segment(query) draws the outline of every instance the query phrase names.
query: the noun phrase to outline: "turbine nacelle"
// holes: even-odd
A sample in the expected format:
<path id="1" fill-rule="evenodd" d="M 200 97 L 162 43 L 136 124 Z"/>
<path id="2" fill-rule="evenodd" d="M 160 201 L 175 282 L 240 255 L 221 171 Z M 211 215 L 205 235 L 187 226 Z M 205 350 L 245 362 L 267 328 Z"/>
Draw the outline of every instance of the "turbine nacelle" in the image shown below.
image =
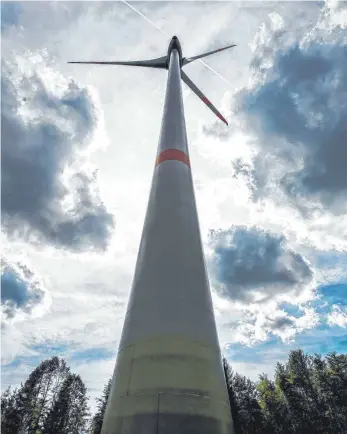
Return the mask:
<path id="1" fill-rule="evenodd" d="M 168 56 L 167 54 L 168 59 L 167 64 L 167 70 L 169 66 L 169 62 L 170 56 L 172 51 L 176 49 L 178 51 L 179 57 L 179 63 L 181 68 L 183 65 L 182 50 L 181 45 L 177 36 L 173 36 L 169 44 L 168 51 Z"/>

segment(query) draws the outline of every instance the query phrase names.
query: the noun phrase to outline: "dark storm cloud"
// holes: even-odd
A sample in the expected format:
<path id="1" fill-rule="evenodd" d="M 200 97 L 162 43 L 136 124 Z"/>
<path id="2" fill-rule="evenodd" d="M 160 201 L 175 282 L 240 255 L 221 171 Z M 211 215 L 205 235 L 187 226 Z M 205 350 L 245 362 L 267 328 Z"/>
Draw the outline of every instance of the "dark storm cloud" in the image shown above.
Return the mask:
<path id="1" fill-rule="evenodd" d="M 343 214 L 347 208 L 347 51 L 346 28 L 332 25 L 332 11 L 325 5 L 316 25 L 311 22 L 304 32 L 300 31 L 295 42 L 292 35 L 296 31 L 295 26 L 289 28 L 277 17 L 278 25 L 265 26 L 256 39 L 253 58 L 250 63 L 249 75 L 253 80 L 252 85 L 237 92 L 233 100 L 233 109 L 244 130 L 254 138 L 254 145 L 257 152 L 253 162 L 253 167 L 248 169 L 248 176 L 252 179 L 253 195 L 254 199 L 274 195 L 278 189 L 306 215 L 315 209 L 327 210 L 335 214 Z M 205 130 L 205 134 L 214 134 L 225 140 L 215 124 Z M 237 177 L 240 162 L 234 162 Z"/>
<path id="2" fill-rule="evenodd" d="M 311 281 L 313 274 L 309 265 L 301 255 L 295 252 L 288 247 L 283 236 L 272 234 L 256 229 L 235 228 L 235 230 L 214 232 L 212 236 L 212 244 L 214 248 L 214 256 L 211 264 L 217 288 L 222 295 L 234 300 L 251 301 L 255 298 L 255 291 L 261 291 L 261 300 L 263 301 L 276 294 L 289 292 L 296 288 L 301 288 Z"/>
<path id="3" fill-rule="evenodd" d="M 1 303 L 5 319 L 12 318 L 20 311 L 30 313 L 34 307 L 42 303 L 45 296 L 45 291 L 42 287 L 32 271 L 29 268 L 22 264 L 11 265 L 5 261 L 2 262 L 1 281 Z"/>
<path id="4" fill-rule="evenodd" d="M 295 321 L 292 319 L 288 317 L 278 317 L 280 318 L 270 319 L 272 318 L 267 318 L 269 322 L 269 325 L 272 330 L 282 330 L 295 325 Z"/>
<path id="5" fill-rule="evenodd" d="M 1 115 L 2 163 L 2 225 L 9 235 L 16 235 L 30 240 L 34 239 L 73 249 L 79 249 L 88 247 L 100 249 L 106 248 L 110 232 L 113 226 L 113 218 L 106 210 L 97 193 L 95 174 L 86 173 L 82 167 L 83 160 L 79 152 L 88 149 L 97 124 L 97 115 L 95 107 L 87 89 L 79 86 L 73 80 L 65 78 L 46 66 L 40 55 L 32 56 L 27 60 L 2 62 L 2 111 Z"/>
<path id="6" fill-rule="evenodd" d="M 241 92 L 238 97 L 239 108 L 244 112 L 248 127 L 258 134 L 260 151 L 258 158 L 264 158 L 263 153 L 274 151 L 278 159 L 295 161 L 296 155 L 302 159 L 302 165 L 299 169 L 283 175 L 280 181 L 288 195 L 298 199 L 300 196 L 317 198 L 323 206 L 328 207 L 337 213 L 341 212 L 341 199 L 345 204 L 347 200 L 347 97 L 347 52 L 345 46 L 322 46 L 313 44 L 303 49 L 296 45 L 286 51 L 277 53 L 271 77 L 254 89 Z M 267 173 L 258 161 L 255 168 L 261 171 L 258 181 L 261 186 L 261 178 L 266 177 Z M 276 139 L 283 148 L 278 151 Z"/>

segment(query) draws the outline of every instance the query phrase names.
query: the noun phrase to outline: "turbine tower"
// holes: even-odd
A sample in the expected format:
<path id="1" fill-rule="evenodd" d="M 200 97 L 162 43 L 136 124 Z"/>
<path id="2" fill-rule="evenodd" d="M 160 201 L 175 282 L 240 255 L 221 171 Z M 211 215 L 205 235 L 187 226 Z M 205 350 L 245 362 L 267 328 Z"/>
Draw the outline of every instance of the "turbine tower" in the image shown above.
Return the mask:
<path id="1" fill-rule="evenodd" d="M 233 45 L 189 58 L 182 57 L 182 50 L 178 38 L 174 35 L 169 44 L 167 55 L 153 60 L 124 62 L 68 62 L 76 63 L 138 66 L 168 69 L 168 76 L 161 131 L 148 205 L 131 292 L 118 351 L 111 389 L 103 421 L 102 434 L 234 434 L 226 384 L 224 376 L 211 297 L 202 246 L 189 157 L 181 87 L 181 78 L 200 99 L 227 125 L 225 119 L 182 70 L 182 66 L 201 58 L 235 46 Z"/>

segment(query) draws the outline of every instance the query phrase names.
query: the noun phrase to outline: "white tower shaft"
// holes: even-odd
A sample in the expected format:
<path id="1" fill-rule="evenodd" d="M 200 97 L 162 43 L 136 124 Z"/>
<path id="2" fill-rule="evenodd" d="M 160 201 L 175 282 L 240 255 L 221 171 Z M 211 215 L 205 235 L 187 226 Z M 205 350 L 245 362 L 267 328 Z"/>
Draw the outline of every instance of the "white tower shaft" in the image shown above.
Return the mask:
<path id="1" fill-rule="evenodd" d="M 181 73 L 178 50 L 173 49 L 171 53 L 163 118 L 156 163 L 131 293 L 119 348 L 112 386 L 104 418 L 102 434 L 233 434 L 233 429 L 212 304 L 202 247 L 189 158 L 181 88 Z"/>

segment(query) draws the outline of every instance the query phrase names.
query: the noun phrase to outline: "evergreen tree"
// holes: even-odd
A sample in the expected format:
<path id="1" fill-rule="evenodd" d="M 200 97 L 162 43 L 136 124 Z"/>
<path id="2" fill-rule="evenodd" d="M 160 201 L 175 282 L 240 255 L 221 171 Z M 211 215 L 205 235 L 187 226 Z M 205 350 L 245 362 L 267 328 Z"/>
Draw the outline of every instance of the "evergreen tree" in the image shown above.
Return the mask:
<path id="1" fill-rule="evenodd" d="M 235 434 L 252 434 L 263 433 L 264 423 L 263 416 L 257 398 L 257 391 L 255 383 L 243 376 L 234 373 L 225 358 L 223 360 L 223 367 L 227 385 L 230 404 L 234 425 Z"/>
<path id="2" fill-rule="evenodd" d="M 329 418 L 336 433 L 337 432 L 347 432 L 346 425 L 347 427 L 347 355 L 338 355 L 334 352 L 327 355 L 326 359 L 327 373 L 326 385 L 328 406 L 328 410 Z"/>
<path id="3" fill-rule="evenodd" d="M 235 434 L 257 433 L 270 434 L 347 434 L 347 355 L 328 354 L 326 358 L 317 355 L 311 356 L 305 355 L 302 350 L 290 351 L 286 364 L 278 363 L 275 370 L 275 381 L 270 380 L 266 375 L 261 375 L 256 384 L 245 377 L 233 373 L 227 361 L 223 360 L 224 371 L 228 389 L 235 430 Z"/>
<path id="4" fill-rule="evenodd" d="M 68 374 L 61 386 L 57 398 L 54 403 L 49 412 L 42 433 L 45 434 L 57 433 L 62 434 L 79 434 L 87 428 L 87 419 L 89 415 L 88 404 L 88 398 L 86 394 L 86 388 L 80 376 L 75 374 Z"/>
<path id="5" fill-rule="evenodd" d="M 258 396 L 258 401 L 261 408 L 264 419 L 265 432 L 268 434 L 289 434 L 293 433 L 293 429 L 291 425 L 289 410 L 286 399 L 278 386 L 272 381 L 268 379 L 267 375 L 262 374 L 257 384 Z"/>
<path id="6" fill-rule="evenodd" d="M 233 372 L 230 365 L 225 357 L 223 357 L 223 367 L 227 388 L 231 412 L 235 434 L 242 434 L 242 430 L 240 425 L 239 416 L 239 411 L 234 391 L 232 386 L 233 376 Z"/>
<path id="7" fill-rule="evenodd" d="M 232 377 L 231 386 L 236 398 L 236 404 L 238 411 L 239 422 L 242 434 L 259 434 L 264 432 L 264 421 L 260 406 L 257 400 L 257 393 L 256 384 L 252 381 L 244 376 L 235 373 Z"/>
<path id="8" fill-rule="evenodd" d="M 16 389 L 12 391 L 10 386 L 1 394 L 1 433 L 6 434 L 17 434 L 20 428 L 21 424 L 21 415 L 18 410 L 17 401 L 17 397 L 18 393 Z"/>
<path id="9" fill-rule="evenodd" d="M 104 414 L 105 412 L 108 399 L 111 388 L 112 382 L 112 376 L 108 381 L 103 390 L 102 396 L 101 398 L 97 398 L 98 403 L 97 407 L 97 411 L 93 418 L 91 422 L 91 434 L 100 434 L 102 426 Z"/>
<path id="10" fill-rule="evenodd" d="M 325 433 L 331 433 L 338 432 L 338 426 L 336 418 L 336 415 L 338 411 L 335 405 L 333 391 L 330 386 L 328 366 L 326 360 L 317 354 L 310 357 L 311 363 L 311 376 L 313 384 L 320 401 L 320 419 L 321 431 Z"/>
<path id="11" fill-rule="evenodd" d="M 43 427 L 48 413 L 57 395 L 61 383 L 69 371 L 64 360 L 56 357 L 42 361 L 31 373 L 25 383 L 21 385 L 19 389 L 11 393 L 5 392 L 2 396 L 2 432 L 10 434 L 36 434 L 41 433 Z"/>
<path id="12" fill-rule="evenodd" d="M 227 360 L 223 358 L 223 365 L 234 426 L 236 434 L 347 434 L 347 355 L 328 354 L 325 358 L 319 355 L 307 356 L 300 350 L 290 351 L 287 363 L 277 363 L 274 380 L 269 379 L 266 375 L 261 375 L 257 383 L 233 372 Z M 24 384 L 14 391 L 9 387 L 1 394 L 1 432 L 5 434 L 79 434 L 86 432 L 88 411 L 86 388 L 79 376 L 71 373 L 64 360 L 56 357 L 42 361 L 32 372 Z M 97 411 L 91 422 L 91 434 L 100 434 L 103 418 L 111 386 L 111 378 L 104 388 L 102 395 L 98 400 Z"/>
<path id="13" fill-rule="evenodd" d="M 61 383 L 68 374 L 69 370 L 64 360 L 57 357 L 52 357 L 41 362 L 39 366 L 31 373 L 25 383 L 19 389 L 17 397 L 17 409 L 21 416 L 21 432 L 29 434 L 34 434 L 41 433 L 46 419 L 52 405 L 58 394 Z"/>

